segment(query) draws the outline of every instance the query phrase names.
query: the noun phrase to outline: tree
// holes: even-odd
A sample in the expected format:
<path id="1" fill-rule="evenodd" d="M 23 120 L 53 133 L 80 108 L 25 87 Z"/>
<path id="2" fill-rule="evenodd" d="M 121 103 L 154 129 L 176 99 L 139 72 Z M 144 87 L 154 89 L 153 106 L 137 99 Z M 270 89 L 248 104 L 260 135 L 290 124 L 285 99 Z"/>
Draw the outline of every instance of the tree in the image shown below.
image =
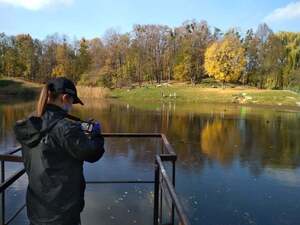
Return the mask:
<path id="1" fill-rule="evenodd" d="M 42 81 L 54 76 L 67 76 L 76 82 L 80 80 L 83 84 L 94 85 L 101 83 L 109 87 L 131 86 L 137 82 L 141 86 L 143 82 L 159 83 L 173 80 L 188 81 L 193 84 L 200 82 L 209 75 L 223 82 L 241 82 L 261 88 L 273 88 L 280 89 L 285 88 L 300 89 L 300 32 L 279 32 L 275 33 L 264 23 L 259 25 L 255 33 L 251 28 L 244 37 L 236 28 L 223 32 L 217 28 L 212 28 L 204 21 L 189 20 L 174 28 L 156 24 L 134 25 L 130 33 L 121 33 L 113 29 L 108 30 L 103 38 L 85 39 L 70 41 L 67 36 L 63 36 L 56 34 L 49 36 L 44 40 L 33 39 L 29 34 L 22 34 L 10 37 L 0 32 L 0 76 L 20 77 L 36 81 Z"/>
<path id="2" fill-rule="evenodd" d="M 264 65 L 265 69 L 268 73 L 265 75 L 267 76 L 266 81 L 266 87 L 278 89 L 282 89 L 283 87 L 283 76 L 284 68 L 286 64 L 287 56 L 283 45 L 281 41 L 277 36 L 272 34 L 273 35 L 270 35 L 267 41 L 265 49 L 265 58 Z"/>
<path id="3" fill-rule="evenodd" d="M 88 41 L 86 41 L 83 37 L 80 42 L 80 46 L 78 52 L 78 53 L 76 56 L 76 74 L 80 75 L 79 76 L 88 71 L 89 67 L 91 63 L 91 57 L 89 53 L 89 45 Z"/>
<path id="4" fill-rule="evenodd" d="M 204 57 L 205 51 L 207 47 L 211 42 L 213 40 L 213 36 L 212 36 L 206 21 L 202 21 L 199 23 L 193 20 L 191 21 L 187 21 L 177 30 L 177 37 L 179 40 L 179 45 L 177 53 L 176 66 L 175 64 L 174 71 L 175 79 L 184 80 L 188 80 L 192 83 L 200 82 L 205 75 L 204 62 Z M 180 74 L 179 70 L 180 71 L 185 71 L 185 74 Z"/>
<path id="5" fill-rule="evenodd" d="M 284 47 L 284 51 L 286 55 L 286 61 L 284 65 L 283 78 L 283 82 L 285 87 L 288 87 L 295 84 L 295 82 L 299 81 L 300 77 L 299 70 L 300 72 L 300 33 L 288 32 L 280 32 L 276 34 L 276 35 L 281 42 Z"/>
<path id="6" fill-rule="evenodd" d="M 4 57 L 6 53 L 7 46 L 6 39 L 6 35 L 4 33 L 0 33 L 0 75 L 1 77 L 4 73 Z"/>
<path id="7" fill-rule="evenodd" d="M 268 40 L 271 35 L 273 35 L 273 31 L 270 29 L 266 23 L 263 23 L 258 26 L 255 36 L 258 38 L 259 42 L 257 51 L 258 55 L 258 70 L 257 74 L 259 78 L 258 85 L 259 88 L 263 88 L 265 84 L 267 77 L 267 73 L 268 75 L 270 71 L 267 70 L 270 68 L 266 63 L 267 62 L 266 59 L 267 55 L 266 54 L 267 51 L 266 51 Z"/>
<path id="8" fill-rule="evenodd" d="M 259 67 L 259 58 L 258 51 L 259 41 L 258 37 L 256 37 L 252 29 L 249 29 L 247 32 L 243 42 L 243 46 L 245 50 L 246 61 L 246 65 L 245 70 L 243 76 L 243 84 L 247 84 L 251 82 L 255 83 L 255 78 L 257 74 Z"/>
<path id="9" fill-rule="evenodd" d="M 106 55 L 107 55 L 105 47 L 101 39 L 99 38 L 94 38 L 88 42 L 89 44 L 88 50 L 90 58 L 90 68 L 92 71 L 97 70 L 98 70 L 103 66 L 104 66 Z"/>
<path id="10" fill-rule="evenodd" d="M 214 43 L 206 50 L 205 57 L 205 69 L 209 76 L 211 76 L 220 81 L 225 82 L 235 82 L 239 80 L 243 71 L 244 71 L 246 62 L 244 49 L 241 44 L 240 40 L 234 35 L 227 35 L 222 41 L 218 41 Z"/>
<path id="11" fill-rule="evenodd" d="M 191 65 L 191 59 L 190 55 L 185 55 L 180 61 L 174 68 L 174 77 L 176 80 L 183 81 L 189 80 L 191 72 L 191 70 L 190 72 L 192 66 Z"/>
<path id="12" fill-rule="evenodd" d="M 57 44 L 58 44 L 53 36 L 48 36 L 41 44 L 41 48 L 42 54 L 40 60 L 39 80 L 41 81 L 43 80 L 47 80 L 52 77 L 52 73 L 54 68 L 56 65 L 56 52 Z"/>
<path id="13" fill-rule="evenodd" d="M 105 45 L 107 52 L 105 63 L 100 74 L 103 74 L 111 76 L 111 80 L 113 84 L 117 87 L 122 85 L 122 83 L 127 83 L 131 81 L 127 79 L 128 72 L 127 54 L 130 44 L 130 39 L 129 34 L 125 34 L 121 35 L 116 31 L 111 29 L 107 31 L 104 39 Z"/>
<path id="14" fill-rule="evenodd" d="M 22 34 L 16 36 L 16 40 L 15 44 L 18 56 L 18 65 L 21 72 L 21 74 L 15 74 L 22 76 L 26 79 L 31 80 L 35 80 L 35 76 L 37 75 L 38 67 L 39 67 L 38 60 L 39 56 L 36 51 L 35 46 L 36 48 L 34 41 L 29 34 Z"/>
<path id="15" fill-rule="evenodd" d="M 7 38 L 6 42 L 5 53 L 3 56 L 3 75 L 10 77 L 14 77 L 21 76 L 22 74 L 22 68 L 20 68 L 19 63 L 18 52 L 16 48 L 16 40 L 14 36 Z"/>
<path id="16" fill-rule="evenodd" d="M 55 66 L 52 70 L 52 76 L 56 77 L 61 76 L 65 76 L 75 81 L 76 83 L 79 79 L 79 74 L 77 70 L 76 72 L 75 54 L 74 50 L 67 42 L 65 36 L 63 39 L 63 43 L 58 43 L 56 44 L 55 53 Z"/>

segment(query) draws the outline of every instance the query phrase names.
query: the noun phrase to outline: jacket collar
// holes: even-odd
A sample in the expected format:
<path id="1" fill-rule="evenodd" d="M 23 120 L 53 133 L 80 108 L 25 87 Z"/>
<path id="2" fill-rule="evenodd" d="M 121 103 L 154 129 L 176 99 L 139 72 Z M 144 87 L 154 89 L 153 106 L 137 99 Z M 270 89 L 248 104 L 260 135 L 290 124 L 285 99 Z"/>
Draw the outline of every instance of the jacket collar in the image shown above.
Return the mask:
<path id="1" fill-rule="evenodd" d="M 42 128 L 43 130 L 48 128 L 53 123 L 54 123 L 59 120 L 67 116 L 67 112 L 60 107 L 56 105 L 52 104 L 47 104 L 45 108 L 45 111 L 42 117 L 43 121 L 43 125 Z"/>
<path id="2" fill-rule="evenodd" d="M 64 115 L 68 114 L 67 113 L 66 111 L 61 108 L 61 107 L 54 104 L 48 103 L 46 106 L 45 111 L 50 111 Z"/>

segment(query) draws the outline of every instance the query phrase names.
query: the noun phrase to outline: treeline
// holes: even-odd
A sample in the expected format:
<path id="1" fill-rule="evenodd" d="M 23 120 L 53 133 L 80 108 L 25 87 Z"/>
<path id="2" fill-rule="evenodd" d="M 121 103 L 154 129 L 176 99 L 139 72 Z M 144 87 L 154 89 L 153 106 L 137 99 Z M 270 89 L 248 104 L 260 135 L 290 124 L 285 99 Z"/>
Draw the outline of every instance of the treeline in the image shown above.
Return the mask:
<path id="1" fill-rule="evenodd" d="M 250 85 L 262 88 L 273 88 L 280 89 L 300 86 L 300 33 L 288 32 L 281 32 L 275 33 L 265 24 L 260 24 L 256 31 L 250 29 L 243 35 L 236 29 L 231 29 L 224 33 L 218 28 L 212 28 L 204 21 L 198 22 L 193 20 L 184 22 L 181 26 L 173 28 L 160 25 L 134 25 L 132 31 L 123 34 L 112 29 L 107 31 L 103 38 L 71 40 L 66 36 L 55 35 L 49 36 L 44 40 L 33 39 L 29 34 L 22 34 L 10 37 L 0 32 L 0 75 L 11 77 L 20 77 L 28 80 L 43 81 L 52 77 L 64 75 L 79 83 L 94 85 L 103 85 L 109 87 L 116 87 L 129 86 L 134 83 L 141 84 L 145 82 L 158 82 L 174 80 L 188 81 L 194 84 L 199 83 L 205 78 L 211 76 L 218 80 L 225 82 L 232 82 Z"/>

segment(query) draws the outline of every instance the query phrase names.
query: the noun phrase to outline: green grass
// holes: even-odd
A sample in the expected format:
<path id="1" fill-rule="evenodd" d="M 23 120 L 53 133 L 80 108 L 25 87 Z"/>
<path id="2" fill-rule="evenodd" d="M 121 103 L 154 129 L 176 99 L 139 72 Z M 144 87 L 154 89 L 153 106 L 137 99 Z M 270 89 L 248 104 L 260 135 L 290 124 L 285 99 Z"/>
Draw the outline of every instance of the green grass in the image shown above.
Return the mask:
<path id="1" fill-rule="evenodd" d="M 222 88 L 218 87 L 214 88 L 208 87 L 204 87 L 200 85 L 194 86 L 183 84 L 176 84 L 176 83 L 169 86 L 161 85 L 162 86 L 151 85 L 129 89 L 124 88 L 120 89 L 120 88 L 112 90 L 110 97 L 128 101 L 165 101 L 188 102 L 211 103 L 231 103 L 251 105 L 280 106 L 284 106 L 300 108 L 300 95 L 295 92 L 284 90 L 261 90 L 249 87 L 241 87 L 241 86 Z"/>
<path id="2" fill-rule="evenodd" d="M 205 83 L 205 82 L 199 85 L 189 85 L 185 83 L 177 83 L 157 85 L 146 84 L 141 87 L 129 88 L 120 88 L 114 89 L 108 92 L 108 98 L 115 98 L 127 102 L 164 102 L 199 103 L 243 104 L 246 105 L 276 106 L 300 110 L 300 94 L 292 91 L 284 90 L 262 90 L 251 87 L 236 86 L 231 84 L 224 88 L 218 83 L 212 84 L 211 82 Z M 32 99 L 37 96 L 41 89 L 42 85 L 13 78 L 0 78 L 0 97 L 12 97 Z"/>

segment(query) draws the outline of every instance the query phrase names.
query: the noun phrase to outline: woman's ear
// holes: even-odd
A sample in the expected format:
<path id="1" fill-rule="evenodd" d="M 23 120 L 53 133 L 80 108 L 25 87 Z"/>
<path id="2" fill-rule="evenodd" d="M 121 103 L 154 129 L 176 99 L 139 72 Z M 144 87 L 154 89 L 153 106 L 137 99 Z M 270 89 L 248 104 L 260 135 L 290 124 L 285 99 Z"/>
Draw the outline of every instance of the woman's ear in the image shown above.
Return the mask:
<path id="1" fill-rule="evenodd" d="M 63 94 L 62 97 L 62 103 L 67 103 L 72 104 L 72 102 L 71 97 L 67 94 Z"/>
<path id="2" fill-rule="evenodd" d="M 66 94 L 62 94 L 60 98 L 62 103 L 65 104 L 63 103 L 68 103 L 68 95 Z"/>

